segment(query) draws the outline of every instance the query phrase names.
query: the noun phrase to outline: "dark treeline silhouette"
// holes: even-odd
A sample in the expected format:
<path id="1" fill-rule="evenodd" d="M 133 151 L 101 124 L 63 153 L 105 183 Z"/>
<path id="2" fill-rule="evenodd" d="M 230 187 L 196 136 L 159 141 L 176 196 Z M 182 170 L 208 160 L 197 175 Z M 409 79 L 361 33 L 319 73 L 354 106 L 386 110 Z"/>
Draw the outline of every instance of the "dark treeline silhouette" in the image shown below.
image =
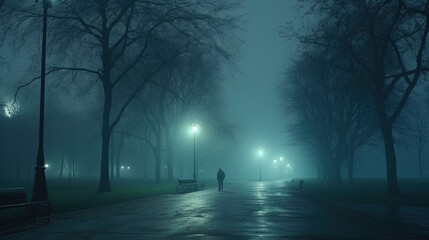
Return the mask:
<path id="1" fill-rule="evenodd" d="M 48 81 L 56 79 L 54 87 L 64 89 L 71 85 L 78 85 L 80 90 L 94 99 L 94 114 L 98 114 L 101 138 L 99 191 L 110 191 L 109 170 L 112 175 L 113 169 L 109 156 L 115 156 L 116 166 L 116 175 L 119 176 L 119 162 L 122 145 L 125 137 L 137 136 L 150 146 L 155 156 L 155 181 L 160 182 L 160 153 L 167 144 L 168 179 L 173 179 L 172 155 L 173 150 L 171 134 L 173 121 L 180 118 L 174 115 L 189 113 L 197 114 L 199 119 L 204 119 L 205 111 L 218 111 L 216 104 L 209 110 L 201 108 L 209 104 L 204 102 L 216 101 L 219 87 L 219 76 L 211 77 L 223 60 L 229 61 L 234 52 L 235 39 L 231 34 L 238 20 L 229 13 L 238 6 L 237 2 L 208 0 L 202 1 L 168 1 L 156 2 L 136 0 L 116 1 L 77 1 L 57 1 L 48 14 Z M 15 39 L 24 46 L 40 34 L 42 8 L 36 2 L 4 1 L 1 11 L 1 26 L 4 33 L 2 40 L 7 41 Z M 120 128 L 120 123 L 125 119 L 129 120 L 135 117 L 139 119 L 139 124 Z M 119 149 L 110 149 L 112 133 L 116 135 L 113 144 L 117 145 Z M 212 124 L 213 128 L 223 124 Z"/>
<path id="2" fill-rule="evenodd" d="M 429 27 L 429 11 L 427 1 L 405 1 L 401 0 L 389 1 L 351 1 L 313 0 L 308 14 L 316 18 L 314 26 L 306 26 L 305 34 L 300 34 L 298 30 L 285 28 L 284 35 L 298 39 L 304 46 L 305 55 L 319 64 L 323 64 L 336 72 L 342 72 L 340 79 L 351 82 L 349 92 L 355 92 L 365 90 L 366 95 L 370 96 L 376 115 L 384 146 L 386 166 L 388 193 L 395 194 L 399 192 L 397 180 L 397 165 L 393 133 L 394 125 L 403 111 L 416 85 L 423 80 L 423 77 L 429 69 L 429 65 L 425 60 L 428 56 L 427 45 L 427 38 Z M 324 144 L 338 143 L 337 136 L 327 135 L 328 141 Z M 343 153 L 335 151 L 335 157 Z M 333 163 L 338 165 L 342 160 L 338 160 Z M 367 97 L 363 97 L 363 102 L 368 101 Z M 340 124 L 335 128 L 343 128 Z M 333 167 L 329 163 L 327 167 Z"/>
<path id="3" fill-rule="evenodd" d="M 340 174 L 342 164 L 347 163 L 349 183 L 353 181 L 354 155 L 359 148 L 375 143 L 377 134 L 375 108 L 370 102 L 369 94 L 363 90 L 353 86 L 354 82 L 353 76 L 345 73 L 333 67 L 328 67 L 324 64 L 315 61 L 305 54 L 290 70 L 282 90 L 282 94 L 287 112 L 292 116 L 293 122 L 290 127 L 290 131 L 296 141 L 304 144 L 314 153 L 317 167 L 318 177 L 327 179 L 333 183 L 338 183 L 341 178 Z M 322 58 L 323 53 L 317 55 Z"/>

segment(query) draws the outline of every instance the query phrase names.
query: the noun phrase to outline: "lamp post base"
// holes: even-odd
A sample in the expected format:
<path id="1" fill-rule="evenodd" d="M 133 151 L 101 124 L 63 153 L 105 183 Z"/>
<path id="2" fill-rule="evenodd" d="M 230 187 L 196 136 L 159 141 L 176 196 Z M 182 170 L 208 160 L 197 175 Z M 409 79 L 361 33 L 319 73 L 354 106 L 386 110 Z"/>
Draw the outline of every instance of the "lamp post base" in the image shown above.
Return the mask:
<path id="1" fill-rule="evenodd" d="M 44 161 L 44 155 L 42 150 L 38 150 L 37 162 L 38 163 L 36 167 L 35 168 L 35 178 L 34 182 L 32 200 L 33 202 L 42 201 L 46 201 L 48 200 L 47 187 L 46 182 L 45 171 L 46 167 L 43 165 Z"/>

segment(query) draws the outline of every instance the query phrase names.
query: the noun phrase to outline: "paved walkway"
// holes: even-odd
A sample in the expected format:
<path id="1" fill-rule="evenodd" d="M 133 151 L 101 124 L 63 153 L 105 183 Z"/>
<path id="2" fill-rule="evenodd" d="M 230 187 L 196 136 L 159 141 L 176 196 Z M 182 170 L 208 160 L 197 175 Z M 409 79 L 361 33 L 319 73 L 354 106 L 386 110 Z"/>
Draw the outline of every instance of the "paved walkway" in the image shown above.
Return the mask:
<path id="1" fill-rule="evenodd" d="M 411 231 L 425 236 L 429 239 L 429 208 L 427 207 L 396 206 L 389 206 L 377 204 L 368 204 L 346 203 L 341 203 L 341 204 L 350 208 L 355 209 L 361 212 L 396 226 L 411 230 Z"/>
<path id="2" fill-rule="evenodd" d="M 329 201 L 314 199 L 302 196 L 298 193 L 287 189 L 286 184 L 282 182 L 264 182 L 236 183 L 232 185 L 225 181 L 225 192 L 219 192 L 215 189 L 209 189 L 202 191 L 185 194 L 172 194 L 88 209 L 63 214 L 53 215 L 53 223 L 3 238 L 10 240 L 29 240 L 42 239 L 46 240 L 91 239 L 107 240 L 112 239 L 296 239 L 300 240 L 315 239 L 418 239 L 426 239 L 403 230 Z"/>

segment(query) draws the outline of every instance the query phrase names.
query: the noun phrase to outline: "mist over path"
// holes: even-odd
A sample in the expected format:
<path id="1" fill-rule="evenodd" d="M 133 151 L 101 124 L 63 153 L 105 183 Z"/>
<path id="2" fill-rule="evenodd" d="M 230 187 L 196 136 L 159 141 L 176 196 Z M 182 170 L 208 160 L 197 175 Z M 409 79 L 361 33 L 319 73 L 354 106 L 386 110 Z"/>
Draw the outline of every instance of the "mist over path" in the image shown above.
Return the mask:
<path id="1" fill-rule="evenodd" d="M 399 229 L 333 203 L 313 196 L 305 196 L 298 192 L 288 189 L 285 182 L 280 181 L 266 182 L 232 182 L 225 181 L 224 192 L 219 192 L 214 188 L 186 194 L 173 194 L 103 206 L 68 213 L 53 215 L 51 224 L 6 237 L 5 239 L 33 240 L 38 239 L 163 239 L 424 239 Z"/>

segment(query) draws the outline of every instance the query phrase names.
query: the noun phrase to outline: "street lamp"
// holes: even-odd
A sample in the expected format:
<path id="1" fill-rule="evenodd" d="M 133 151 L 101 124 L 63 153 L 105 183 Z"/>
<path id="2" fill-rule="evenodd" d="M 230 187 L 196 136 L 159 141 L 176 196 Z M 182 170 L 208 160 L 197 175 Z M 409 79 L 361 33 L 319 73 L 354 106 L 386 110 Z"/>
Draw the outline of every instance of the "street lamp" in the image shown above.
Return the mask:
<path id="1" fill-rule="evenodd" d="M 44 157 L 43 149 L 44 117 L 44 110 L 45 88 L 45 74 L 46 52 L 47 18 L 47 14 L 48 8 L 52 7 L 52 3 L 51 0 L 43 0 L 43 23 L 42 46 L 41 73 L 40 109 L 39 130 L 39 145 L 36 163 L 35 172 L 35 177 L 34 181 L 33 190 L 32 201 L 35 202 L 40 201 L 44 201 L 48 200 L 47 186 L 46 183 Z M 37 4 L 38 0 L 36 0 Z"/>
<path id="2" fill-rule="evenodd" d="M 198 130 L 198 126 L 197 124 L 193 124 L 192 126 L 192 130 L 194 137 L 194 165 L 193 178 L 196 179 L 196 134 Z"/>
<path id="3" fill-rule="evenodd" d="M 277 167 L 277 161 L 275 158 L 274 161 L 273 161 L 275 165 L 274 169 L 275 167 L 275 178 L 279 179 L 278 178 L 278 174 L 277 170 L 278 172 Z"/>
<path id="4" fill-rule="evenodd" d="M 263 152 L 262 150 L 258 150 L 258 152 L 260 160 L 260 177 L 259 181 L 262 181 L 261 172 L 261 164 Z"/>

